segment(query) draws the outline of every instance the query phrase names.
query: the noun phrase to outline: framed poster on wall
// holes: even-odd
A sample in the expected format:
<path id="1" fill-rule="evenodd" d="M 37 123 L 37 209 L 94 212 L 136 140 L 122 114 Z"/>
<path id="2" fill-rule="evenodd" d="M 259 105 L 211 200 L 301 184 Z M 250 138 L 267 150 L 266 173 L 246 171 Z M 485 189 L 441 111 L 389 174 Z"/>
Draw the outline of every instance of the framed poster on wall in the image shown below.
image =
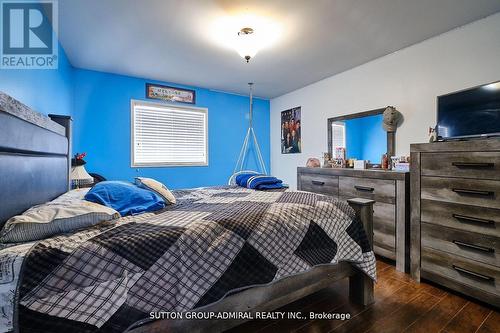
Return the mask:
<path id="1" fill-rule="evenodd" d="M 296 107 L 281 112 L 281 150 L 282 154 L 286 154 L 301 153 L 301 107 Z"/>
<path id="2" fill-rule="evenodd" d="M 146 83 L 146 97 L 152 99 L 158 99 L 173 102 L 179 102 L 191 104 L 195 104 L 195 91 L 187 89 L 173 87 L 154 84 Z"/>

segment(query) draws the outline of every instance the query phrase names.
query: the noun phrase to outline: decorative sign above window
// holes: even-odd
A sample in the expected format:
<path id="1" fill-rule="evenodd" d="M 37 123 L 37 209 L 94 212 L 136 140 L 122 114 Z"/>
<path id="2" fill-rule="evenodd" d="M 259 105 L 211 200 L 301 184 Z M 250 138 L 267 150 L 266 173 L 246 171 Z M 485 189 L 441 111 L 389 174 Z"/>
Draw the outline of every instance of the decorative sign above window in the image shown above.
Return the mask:
<path id="1" fill-rule="evenodd" d="M 146 83 L 146 97 L 152 99 L 157 99 L 174 102 L 180 102 L 184 103 L 195 104 L 195 91 L 186 89 L 178 88 L 167 86 Z"/>

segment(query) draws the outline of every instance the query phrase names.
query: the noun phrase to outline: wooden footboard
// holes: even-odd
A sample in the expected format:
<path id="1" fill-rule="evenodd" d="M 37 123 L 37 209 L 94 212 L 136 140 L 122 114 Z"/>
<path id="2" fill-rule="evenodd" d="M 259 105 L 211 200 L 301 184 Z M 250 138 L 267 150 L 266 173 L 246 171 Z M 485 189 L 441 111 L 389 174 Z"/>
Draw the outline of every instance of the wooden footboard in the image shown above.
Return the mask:
<path id="1" fill-rule="evenodd" d="M 362 305 L 368 305 L 374 302 L 374 289 L 373 280 L 372 280 L 360 271 L 356 271 L 355 275 L 350 276 L 349 289 L 351 300 Z M 362 223 L 369 242 L 373 251 L 373 207 L 374 201 L 366 199 L 356 198 L 348 200 L 348 202 L 355 211 Z"/>
<path id="2" fill-rule="evenodd" d="M 343 278 L 349 278 L 349 293 L 352 301 L 365 305 L 373 303 L 373 281 L 368 277 L 349 263 L 343 262 L 336 265 L 318 266 L 308 272 L 284 278 L 268 285 L 251 288 L 226 297 L 220 301 L 195 310 L 205 312 L 249 312 L 272 311 L 322 289 Z M 146 323 L 128 331 L 133 333 L 146 332 L 150 333 L 169 332 L 220 332 L 236 326 L 244 322 L 244 319 L 226 320 L 169 320 L 165 319 Z M 361 221 L 367 234 L 371 246 L 373 246 L 373 200 L 361 199 L 356 198 L 347 200 Z"/>

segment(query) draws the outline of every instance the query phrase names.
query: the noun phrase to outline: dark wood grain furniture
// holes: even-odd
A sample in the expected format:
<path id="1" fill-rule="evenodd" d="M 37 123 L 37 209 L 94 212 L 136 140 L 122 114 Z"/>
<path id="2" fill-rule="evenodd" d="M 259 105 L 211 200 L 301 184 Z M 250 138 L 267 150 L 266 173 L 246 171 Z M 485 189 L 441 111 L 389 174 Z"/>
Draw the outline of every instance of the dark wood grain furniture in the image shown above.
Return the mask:
<path id="1" fill-rule="evenodd" d="M 52 116 L 55 121 L 34 111 L 6 94 L 0 92 L 0 189 L 0 225 L 12 216 L 21 213 L 32 206 L 49 201 L 66 192 L 69 187 L 69 169 L 71 157 L 70 147 L 71 121 L 69 117 Z M 305 273 L 288 277 L 267 285 L 254 287 L 230 295 L 219 301 L 193 311 L 266 311 L 273 310 L 324 288 L 336 281 L 345 278 L 349 278 L 349 295 L 354 302 L 365 305 L 374 303 L 373 281 L 352 265 L 346 262 L 333 265 L 318 266 Z M 175 331 L 194 332 L 221 331 L 238 325 L 245 320 L 201 320 L 185 321 L 160 320 L 144 323 L 130 331 L 135 332 L 156 332 Z M 363 225 L 370 243 L 372 245 L 373 233 L 373 200 L 360 198 L 349 201 Z"/>
<path id="2" fill-rule="evenodd" d="M 417 280 L 424 278 L 496 306 L 500 306 L 500 139 L 490 139 L 411 145 L 411 200 L 412 204 L 411 221 L 411 274 Z"/>
<path id="3" fill-rule="evenodd" d="M 300 190 L 329 195 L 342 200 L 359 197 L 375 200 L 374 209 L 374 250 L 376 254 L 395 260 L 398 271 L 409 271 L 409 219 L 410 215 L 409 206 L 409 172 L 386 171 L 378 169 L 357 170 L 353 169 L 319 168 L 298 167 L 297 172 L 297 188 Z"/>

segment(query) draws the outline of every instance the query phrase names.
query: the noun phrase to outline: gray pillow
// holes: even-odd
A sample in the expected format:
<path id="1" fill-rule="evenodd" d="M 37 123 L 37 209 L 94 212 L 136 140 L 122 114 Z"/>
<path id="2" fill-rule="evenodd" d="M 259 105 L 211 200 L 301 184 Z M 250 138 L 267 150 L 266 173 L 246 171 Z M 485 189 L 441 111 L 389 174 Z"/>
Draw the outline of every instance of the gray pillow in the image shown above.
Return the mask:
<path id="1" fill-rule="evenodd" d="M 72 197 L 69 195 L 64 195 L 50 202 L 32 207 L 22 214 L 10 218 L 5 224 L 0 233 L 0 242 L 8 243 L 12 243 L 32 241 L 46 238 L 57 234 L 74 232 L 80 229 L 87 228 L 103 222 L 109 222 L 114 223 L 114 220 L 120 217 L 119 213 L 113 209 L 105 206 Z"/>

